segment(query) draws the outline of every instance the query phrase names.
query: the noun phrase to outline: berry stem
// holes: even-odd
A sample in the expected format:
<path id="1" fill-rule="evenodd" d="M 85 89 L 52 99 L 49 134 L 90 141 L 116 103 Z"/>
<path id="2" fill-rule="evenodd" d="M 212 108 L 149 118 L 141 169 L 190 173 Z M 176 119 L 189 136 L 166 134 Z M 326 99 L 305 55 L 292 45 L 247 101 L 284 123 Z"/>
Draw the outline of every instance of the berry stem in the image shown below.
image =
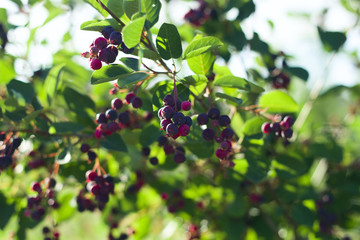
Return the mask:
<path id="1" fill-rule="evenodd" d="M 97 1 L 103 9 L 109 13 L 116 21 L 120 23 L 123 28 L 125 25 L 112 11 L 103 4 L 101 0 L 97 0 Z"/>

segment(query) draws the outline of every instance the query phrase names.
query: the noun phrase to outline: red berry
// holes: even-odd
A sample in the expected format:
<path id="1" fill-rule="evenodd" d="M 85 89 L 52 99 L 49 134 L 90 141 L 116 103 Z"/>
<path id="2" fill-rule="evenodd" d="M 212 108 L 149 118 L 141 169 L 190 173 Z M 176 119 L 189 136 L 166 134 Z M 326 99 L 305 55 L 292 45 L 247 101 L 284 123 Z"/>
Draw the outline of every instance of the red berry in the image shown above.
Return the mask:
<path id="1" fill-rule="evenodd" d="M 97 175 L 97 173 L 93 171 L 90 170 L 86 172 L 86 178 L 90 180 L 90 181 L 94 181 Z"/>
<path id="2" fill-rule="evenodd" d="M 179 129 L 179 135 L 182 136 L 186 136 L 188 135 L 190 131 L 190 127 L 186 124 L 184 124 L 180 126 Z"/>
<path id="3" fill-rule="evenodd" d="M 267 134 L 271 133 L 271 124 L 269 122 L 265 122 L 264 124 L 263 122 L 261 129 L 263 133 Z"/>
<path id="4" fill-rule="evenodd" d="M 92 59 L 90 65 L 91 69 L 96 70 L 100 69 L 102 66 L 102 64 L 100 60 L 98 59 Z"/>
<path id="5" fill-rule="evenodd" d="M 102 37 L 97 37 L 99 38 L 95 39 L 94 44 L 94 46 L 101 50 L 102 49 L 106 47 L 107 47 L 108 43 L 106 38 Z"/>
<path id="6" fill-rule="evenodd" d="M 225 159 L 228 153 L 227 151 L 221 149 L 217 149 L 216 152 L 216 156 L 221 159 Z"/>
<path id="7" fill-rule="evenodd" d="M 118 110 L 122 108 L 123 104 L 122 100 L 118 98 L 114 98 L 116 99 L 113 99 L 111 103 L 112 109 L 114 109 Z"/>
<path id="8" fill-rule="evenodd" d="M 38 192 L 40 194 L 42 191 L 41 186 L 39 182 L 34 182 L 33 184 L 32 182 L 31 188 L 32 190 Z"/>
<path id="9" fill-rule="evenodd" d="M 125 98 L 127 104 L 130 104 L 132 100 L 135 96 L 136 95 L 132 92 L 131 92 L 127 94 Z"/>
<path id="10" fill-rule="evenodd" d="M 184 101 L 183 103 L 182 101 L 181 108 L 183 111 L 189 111 L 191 108 L 191 103 L 188 101 Z"/>

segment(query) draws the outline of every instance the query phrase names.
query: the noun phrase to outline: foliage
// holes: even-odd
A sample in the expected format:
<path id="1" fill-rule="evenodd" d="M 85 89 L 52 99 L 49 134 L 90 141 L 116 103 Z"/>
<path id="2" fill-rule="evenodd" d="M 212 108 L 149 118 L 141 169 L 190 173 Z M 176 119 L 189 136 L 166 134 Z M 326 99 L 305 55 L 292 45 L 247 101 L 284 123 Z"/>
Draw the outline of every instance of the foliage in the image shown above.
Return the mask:
<path id="1" fill-rule="evenodd" d="M 30 77 L 23 77 L 15 67 L 18 57 L 8 51 L 8 33 L 21 27 L 8 22 L 7 9 L 0 9 L 0 173 L 0 238 L 8 239 L 66 239 L 280 239 L 348 239 L 359 236 L 359 149 L 357 144 L 360 140 L 359 85 L 349 87 L 337 86 L 322 92 L 320 88 L 309 90 L 304 86 L 310 75 L 306 69 L 290 64 L 293 57 L 274 49 L 256 33 L 245 34 L 242 25 L 257 9 L 253 1 L 196 1 L 198 8 L 189 10 L 183 23 L 159 22 L 160 16 L 168 11 L 168 3 L 155 0 L 86 0 L 99 14 L 98 19 L 85 19 L 77 31 L 95 31 L 98 35 L 87 52 L 85 42 L 82 56 L 90 59 L 91 68 L 82 66 L 74 56 L 81 54 L 64 49 L 66 44 L 72 39 L 69 31 L 63 39 L 63 48 L 54 54 L 52 65 L 33 71 Z M 43 4 L 49 15 L 41 26 L 31 29 L 26 52 L 30 52 L 37 31 L 68 11 L 76 13 L 77 1 L 29 1 L 25 6 L 23 1 L 12 0 L 18 9 L 24 11 Z M 347 39 L 347 31 L 328 31 L 323 25 L 314 27 L 325 51 L 330 54 L 350 54 L 342 48 Z M 246 77 L 234 75 L 226 63 L 242 51 L 249 51 L 257 56 L 256 68 L 246 69 Z M 358 13 L 345 1 L 341 1 L 345 9 L 358 18 Z M 239 10 L 231 22 L 226 16 L 234 9 Z"/>

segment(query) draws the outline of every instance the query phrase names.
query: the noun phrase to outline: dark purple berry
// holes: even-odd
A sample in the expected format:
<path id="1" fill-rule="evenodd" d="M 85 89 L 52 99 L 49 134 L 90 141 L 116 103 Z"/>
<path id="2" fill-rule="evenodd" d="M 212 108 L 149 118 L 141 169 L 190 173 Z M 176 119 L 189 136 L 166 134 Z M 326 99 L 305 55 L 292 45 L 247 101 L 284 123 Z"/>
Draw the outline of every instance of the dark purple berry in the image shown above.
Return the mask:
<path id="1" fill-rule="evenodd" d="M 96 57 L 97 56 L 99 52 L 99 48 L 95 47 L 91 47 L 89 51 L 92 57 Z"/>
<path id="2" fill-rule="evenodd" d="M 288 129 L 290 127 L 289 123 L 285 121 L 281 121 L 280 124 L 281 129 L 284 130 Z"/>
<path id="3" fill-rule="evenodd" d="M 184 101 L 183 103 L 182 101 L 181 108 L 183 111 L 189 111 L 191 108 L 191 103 L 188 101 Z"/>
<path id="4" fill-rule="evenodd" d="M 126 54 L 129 54 L 133 52 L 134 50 L 134 48 L 129 48 L 131 49 L 127 48 L 127 47 L 123 41 L 121 44 L 121 46 L 120 50 Z"/>
<path id="5" fill-rule="evenodd" d="M 157 157 L 153 157 L 149 159 L 150 163 L 153 165 L 157 165 L 158 163 L 158 158 Z"/>
<path id="6" fill-rule="evenodd" d="M 291 128 L 287 128 L 289 129 L 286 129 L 281 132 L 281 136 L 284 138 L 291 138 L 293 134 L 293 130 Z"/>
<path id="7" fill-rule="evenodd" d="M 105 114 L 106 113 L 98 113 L 96 116 L 96 122 L 99 124 L 103 123 L 107 123 L 108 120 Z"/>
<path id="8" fill-rule="evenodd" d="M 142 104 L 143 104 L 142 99 L 138 97 L 134 97 L 131 102 L 133 108 L 141 108 Z"/>
<path id="9" fill-rule="evenodd" d="M 100 60 L 104 62 L 110 64 L 108 63 L 112 63 L 116 60 L 116 56 L 115 54 L 111 49 L 107 48 L 103 48 L 102 51 L 101 49 L 98 56 L 99 60 Z"/>
<path id="10" fill-rule="evenodd" d="M 89 144 L 83 143 L 80 148 L 81 152 L 85 153 L 89 151 L 90 149 L 90 148 Z"/>
<path id="11" fill-rule="evenodd" d="M 94 181 L 97 176 L 97 173 L 93 171 L 89 170 L 88 170 L 85 175 L 87 176 L 85 177 L 91 181 Z"/>
<path id="12" fill-rule="evenodd" d="M 285 119 L 284 117 L 283 121 L 288 123 L 289 127 L 293 126 L 293 125 L 295 121 L 295 119 L 293 117 L 289 116 L 285 116 Z"/>
<path id="13" fill-rule="evenodd" d="M 90 151 L 87 152 L 88 156 L 88 158 L 90 161 L 94 161 L 96 159 L 97 155 L 96 153 L 90 150 Z"/>
<path id="14" fill-rule="evenodd" d="M 176 101 L 176 110 L 179 111 L 181 110 L 181 106 L 182 102 L 178 99 Z"/>
<path id="15" fill-rule="evenodd" d="M 267 134 L 271 133 L 272 129 L 271 128 L 271 124 L 269 122 L 265 122 L 264 124 L 263 122 L 261 129 L 263 133 Z"/>
<path id="16" fill-rule="evenodd" d="M 141 153 L 142 151 L 142 155 L 146 157 L 149 156 L 150 152 L 150 148 L 148 147 L 143 147 Z"/>
<path id="17" fill-rule="evenodd" d="M 185 124 L 189 126 L 189 127 L 192 126 L 192 119 L 188 116 L 186 116 L 185 119 Z"/>
<path id="18" fill-rule="evenodd" d="M 202 131 L 202 136 L 206 141 L 210 141 L 214 139 L 215 135 L 215 133 L 213 129 L 209 128 L 206 129 Z"/>
<path id="19" fill-rule="evenodd" d="M 106 47 L 107 47 L 108 43 L 106 38 L 102 37 L 97 37 L 99 38 L 95 39 L 94 44 L 94 46 L 101 50 L 102 49 Z"/>
<path id="20" fill-rule="evenodd" d="M 164 106 L 169 106 L 174 107 L 175 103 L 175 100 L 173 96 L 171 95 L 167 95 L 163 98 L 163 102 Z"/>
<path id="21" fill-rule="evenodd" d="M 123 112 L 119 114 L 118 119 L 120 123 L 125 124 L 129 123 L 130 121 L 130 117 L 128 112 Z"/>
<path id="22" fill-rule="evenodd" d="M 179 127 L 179 132 L 178 132 L 180 136 L 187 136 L 190 132 L 190 127 L 186 124 L 184 124 Z"/>
<path id="23" fill-rule="evenodd" d="M 228 152 L 219 148 L 219 149 L 216 150 L 216 156 L 221 159 L 225 159 L 228 153 Z"/>
<path id="24" fill-rule="evenodd" d="M 129 104 L 130 104 L 132 100 L 135 96 L 136 95 L 132 92 L 129 92 L 125 97 L 126 103 Z"/>
<path id="25" fill-rule="evenodd" d="M 168 141 L 168 140 L 165 136 L 161 136 L 156 140 L 158 141 L 158 145 L 160 146 L 164 146 Z"/>
<path id="26" fill-rule="evenodd" d="M 109 39 L 110 34 L 113 32 L 114 32 L 114 28 L 111 26 L 107 26 L 103 28 L 102 32 L 101 32 L 103 36 L 107 39 Z"/>
<path id="27" fill-rule="evenodd" d="M 211 108 L 208 113 L 208 117 L 211 119 L 218 119 L 220 115 L 220 113 L 219 109 L 215 108 Z"/>
<path id="28" fill-rule="evenodd" d="M 281 130 L 280 123 L 276 122 L 272 123 L 271 122 L 270 128 L 271 126 L 271 131 L 277 133 L 275 132 L 279 132 Z"/>
<path id="29" fill-rule="evenodd" d="M 166 106 L 162 108 L 162 117 L 165 119 L 171 119 L 173 116 L 175 112 L 175 111 L 172 107 L 168 106 Z"/>
<path id="30" fill-rule="evenodd" d="M 105 112 L 107 119 L 108 119 L 112 121 L 115 121 L 116 120 L 118 116 L 116 111 L 113 109 L 109 109 Z"/>
<path id="31" fill-rule="evenodd" d="M 111 44 L 118 45 L 122 44 L 122 35 L 121 33 L 117 31 L 113 31 L 110 35 L 109 37 L 109 41 Z"/>
<path id="32" fill-rule="evenodd" d="M 108 49 L 110 49 L 115 55 L 115 59 L 117 57 L 118 53 L 118 48 L 115 46 L 109 46 Z"/>
<path id="33" fill-rule="evenodd" d="M 160 124 L 161 130 L 166 130 L 166 128 L 170 123 L 171 125 L 172 121 L 168 119 L 165 119 L 161 120 Z"/>
<path id="34" fill-rule="evenodd" d="M 47 227 L 43 227 L 43 228 L 42 230 L 43 234 L 48 234 L 50 231 L 51 230 Z"/>
<path id="35" fill-rule="evenodd" d="M 122 108 L 123 104 L 122 100 L 118 98 L 114 98 L 116 99 L 113 99 L 111 103 L 112 109 L 118 110 Z"/>
<path id="36" fill-rule="evenodd" d="M 197 120 L 199 124 L 200 125 L 204 125 L 208 124 L 209 117 L 208 116 L 206 113 L 202 113 L 198 115 Z"/>
<path id="37" fill-rule="evenodd" d="M 107 124 L 107 129 L 111 132 L 115 132 L 119 130 L 120 128 L 118 124 L 114 121 L 111 122 Z"/>
<path id="38" fill-rule="evenodd" d="M 92 59 L 90 63 L 90 65 L 91 69 L 96 70 L 100 69 L 102 66 L 102 64 L 100 60 L 98 59 Z"/>
<path id="39" fill-rule="evenodd" d="M 230 116 L 225 115 L 221 115 L 218 120 L 219 125 L 224 127 L 229 125 L 231 122 L 230 118 L 228 117 Z"/>
<path id="40" fill-rule="evenodd" d="M 48 184 L 49 188 L 54 188 L 56 184 L 56 180 L 54 178 L 50 178 L 49 182 L 49 186 Z"/>
<path id="41" fill-rule="evenodd" d="M 231 148 L 231 142 L 227 141 L 224 141 L 220 143 L 220 147 L 222 150 L 229 151 Z"/>
<path id="42" fill-rule="evenodd" d="M 174 151 L 174 149 L 172 145 L 166 143 L 163 148 L 166 155 L 172 154 Z"/>
<path id="43" fill-rule="evenodd" d="M 109 183 L 113 183 L 114 181 L 114 179 L 111 175 L 107 174 L 103 176 L 105 177 L 104 178 L 105 182 Z"/>
<path id="44" fill-rule="evenodd" d="M 41 186 L 39 182 L 34 182 L 33 184 L 32 182 L 31 188 L 32 190 L 38 192 L 39 194 L 43 191 L 42 190 Z"/>
<path id="45" fill-rule="evenodd" d="M 180 151 L 176 151 L 173 158 L 175 162 L 179 164 L 184 162 L 186 160 L 185 155 L 184 153 Z"/>
<path id="46" fill-rule="evenodd" d="M 176 112 L 176 114 L 175 112 L 172 118 L 173 122 L 177 125 L 181 125 L 185 123 L 185 118 L 184 114 L 180 112 Z"/>
<path id="47" fill-rule="evenodd" d="M 221 132 L 221 136 L 225 139 L 231 139 L 233 137 L 234 133 L 234 132 L 231 128 L 227 128 L 225 129 Z"/>
<path id="48" fill-rule="evenodd" d="M 173 136 L 177 134 L 178 134 L 179 129 L 175 124 L 171 123 L 167 125 L 166 130 L 166 131 L 169 136 Z"/>

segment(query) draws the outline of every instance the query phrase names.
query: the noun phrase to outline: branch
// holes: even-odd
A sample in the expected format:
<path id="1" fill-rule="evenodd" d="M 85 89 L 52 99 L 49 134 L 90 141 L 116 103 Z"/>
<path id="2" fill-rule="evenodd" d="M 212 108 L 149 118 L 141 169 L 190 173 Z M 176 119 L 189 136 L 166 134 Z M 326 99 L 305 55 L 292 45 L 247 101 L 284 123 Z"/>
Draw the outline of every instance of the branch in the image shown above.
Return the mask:
<path id="1" fill-rule="evenodd" d="M 123 28 L 125 25 L 114 13 L 101 2 L 101 0 L 97 0 L 97 1 L 103 9 L 109 13 L 116 21 L 120 23 Z"/>

